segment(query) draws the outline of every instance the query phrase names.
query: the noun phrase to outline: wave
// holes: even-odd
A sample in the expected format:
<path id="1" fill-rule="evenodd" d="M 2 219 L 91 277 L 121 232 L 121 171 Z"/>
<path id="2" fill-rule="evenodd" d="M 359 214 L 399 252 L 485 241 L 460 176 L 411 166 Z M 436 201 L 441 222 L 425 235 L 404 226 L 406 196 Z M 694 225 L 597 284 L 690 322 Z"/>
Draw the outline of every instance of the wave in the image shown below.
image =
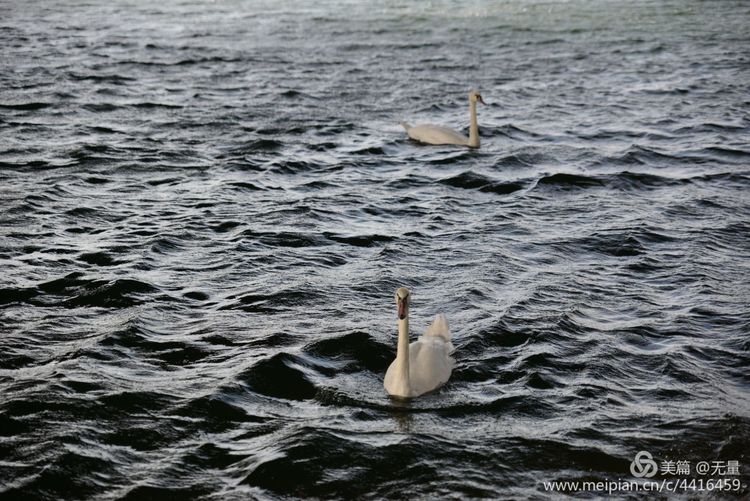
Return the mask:
<path id="1" fill-rule="evenodd" d="M 201 422 L 209 429 L 219 432 L 235 426 L 235 423 L 242 422 L 254 421 L 255 419 L 241 408 L 231 402 L 231 399 L 221 395 L 209 395 L 191 399 L 187 402 L 176 406 L 174 409 L 175 414 L 197 420 Z"/>
<path id="2" fill-rule="evenodd" d="M 150 102 L 137 102 L 133 103 L 129 103 L 124 106 L 139 109 L 159 109 L 159 108 L 175 110 L 183 109 L 185 106 L 172 103 Z"/>
<path id="3" fill-rule="evenodd" d="M 99 490 L 99 485 L 97 472 L 113 472 L 112 464 L 106 459 L 69 451 L 50 454 L 50 451 L 45 451 L 47 456 L 52 456 L 51 460 L 40 472 L 29 476 L 17 486 L 3 491 L 3 495 L 11 499 L 27 497 L 29 491 L 52 493 L 54 497 L 66 497 L 76 495 L 95 495 Z"/>
<path id="4" fill-rule="evenodd" d="M 304 371 L 299 368 L 306 364 L 300 357 L 284 353 L 280 353 L 258 363 L 238 376 L 238 380 L 246 384 L 255 392 L 267 396 L 290 400 L 305 400 L 314 398 L 317 392 L 315 385 L 307 378 Z"/>
<path id="5" fill-rule="evenodd" d="M 79 255 L 78 259 L 86 263 L 98 266 L 113 266 L 121 264 L 126 263 L 126 261 L 119 261 L 114 258 L 109 254 L 105 252 L 93 252 L 89 253 L 84 253 Z"/>
<path id="6" fill-rule="evenodd" d="M 652 173 L 624 171 L 611 174 L 590 173 L 590 174 L 561 172 L 543 175 L 535 180 L 503 181 L 498 181 L 488 176 L 469 171 L 465 171 L 459 174 L 438 180 L 438 182 L 451 187 L 505 195 L 531 188 L 535 190 L 545 189 L 562 190 L 595 189 L 603 188 L 621 190 L 642 190 L 689 184 L 695 182 L 710 182 L 716 180 L 724 180 L 735 183 L 747 184 L 748 179 L 744 174 L 732 173 L 726 173 L 688 177 L 674 177 Z"/>
<path id="7" fill-rule="evenodd" d="M 369 492 L 372 498 L 391 498 L 398 495 L 398 488 L 389 482 L 395 477 L 405 474 L 421 483 L 425 480 L 439 475 L 438 468 L 434 463 L 444 461 L 456 454 L 461 453 L 459 449 L 434 437 L 421 435 L 414 436 L 396 443 L 370 444 L 357 438 L 310 427 L 301 427 L 281 438 L 274 448 L 277 452 L 259 460 L 250 473 L 245 475 L 240 483 L 257 487 L 281 495 L 301 497 L 323 497 L 333 489 L 348 497 L 358 492 Z M 432 457 L 430 464 L 415 460 L 420 457 Z M 339 471 L 339 475 L 335 477 L 328 475 L 328 471 Z M 480 460 L 478 456 L 471 456 L 471 462 Z"/>
<path id="8" fill-rule="evenodd" d="M 27 303 L 36 306 L 90 307 L 121 308 L 131 307 L 142 303 L 146 297 L 155 293 L 159 290 L 149 283 L 137 280 L 124 278 L 116 279 L 90 279 L 84 278 L 84 273 L 74 272 L 62 278 L 47 282 L 41 283 L 34 287 L 24 288 L 12 288 L 0 289 L 0 304 Z"/>
<path id="9" fill-rule="evenodd" d="M 87 103 L 82 106 L 82 109 L 89 111 L 93 113 L 106 113 L 113 112 L 123 107 L 117 104 L 107 103 Z"/>
<path id="10" fill-rule="evenodd" d="M 45 102 L 29 102 L 25 103 L 12 104 L 6 103 L 0 103 L 0 108 L 14 110 L 28 111 L 32 111 L 44 109 L 55 106 L 55 103 Z"/>
<path id="11" fill-rule="evenodd" d="M 590 176 L 577 174 L 561 173 L 557 173 L 555 174 L 546 175 L 537 180 L 537 186 L 542 186 L 561 189 L 588 188 L 591 187 L 600 187 L 604 185 L 601 179 L 595 176 Z"/>
<path id="12" fill-rule="evenodd" d="M 281 310 L 299 307 L 305 304 L 312 303 L 319 299 L 321 293 L 316 291 L 292 288 L 264 294 L 260 294 L 255 292 L 243 294 L 239 296 L 231 295 L 226 298 L 225 302 L 234 301 L 221 306 L 219 310 L 234 309 L 239 309 L 247 312 L 264 313 L 273 313 Z"/>
<path id="13" fill-rule="evenodd" d="M 358 235 L 346 236 L 329 232 L 324 232 L 323 236 L 332 241 L 358 247 L 364 247 L 381 246 L 382 244 L 394 241 L 396 238 L 392 236 L 375 234 L 367 235 Z"/>
<path id="14" fill-rule="evenodd" d="M 200 347 L 193 343 L 180 341 L 160 340 L 158 336 L 150 335 L 140 327 L 132 325 L 124 329 L 119 330 L 109 335 L 99 342 L 102 347 L 121 347 L 134 352 L 137 358 L 169 366 L 182 367 L 200 362 L 211 355 L 212 351 Z"/>
<path id="15" fill-rule="evenodd" d="M 126 85 L 137 80 L 136 76 L 128 76 L 116 74 L 109 75 L 93 74 L 83 74 L 71 71 L 72 72 L 68 72 L 68 76 L 71 80 L 80 81 L 92 81 L 100 83 L 105 83 L 115 85 Z"/>
<path id="16" fill-rule="evenodd" d="M 248 229 L 240 233 L 241 238 L 256 242 L 261 245 L 271 247 L 287 247 L 294 248 L 315 247 L 324 246 L 329 244 L 329 240 L 322 235 L 315 233 L 291 232 L 286 231 L 274 232 L 261 232 Z"/>
<path id="17" fill-rule="evenodd" d="M 747 185 L 749 179 L 747 175 L 742 173 L 719 173 L 707 175 L 703 174 L 687 177 L 675 177 L 648 172 L 621 171 L 617 173 L 607 174 L 558 173 L 552 174 L 546 174 L 536 180 L 536 188 L 563 190 L 606 188 L 620 190 L 646 190 L 697 183 L 712 183 L 718 181 L 724 181 L 736 184 Z"/>
<path id="18" fill-rule="evenodd" d="M 339 363 L 337 370 L 341 372 L 354 372 L 364 370 L 379 373 L 385 370 L 395 356 L 393 350 L 374 340 L 371 336 L 364 332 L 359 331 L 315 342 L 305 347 L 304 351 L 309 354 Z"/>
<path id="19" fill-rule="evenodd" d="M 466 171 L 457 175 L 442 179 L 438 181 L 439 183 L 458 188 L 469 189 L 475 189 L 481 192 L 492 193 L 503 195 L 510 194 L 523 189 L 526 186 L 517 182 L 503 182 L 494 180 L 490 177 L 479 174 L 472 171 Z"/>

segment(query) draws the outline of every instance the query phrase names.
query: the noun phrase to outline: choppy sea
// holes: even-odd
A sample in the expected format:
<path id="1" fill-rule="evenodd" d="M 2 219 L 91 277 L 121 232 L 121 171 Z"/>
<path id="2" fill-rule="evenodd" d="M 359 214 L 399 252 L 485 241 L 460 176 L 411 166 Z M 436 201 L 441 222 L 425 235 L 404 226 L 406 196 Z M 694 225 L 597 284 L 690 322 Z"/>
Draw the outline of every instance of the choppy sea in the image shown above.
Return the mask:
<path id="1" fill-rule="evenodd" d="M 685 482 L 673 492 L 649 494 L 616 488 L 614 497 L 740 498 L 750 493 L 750 4 L 741 0 L 397 1 L 292 1 L 0 0 L 0 498 L 32 500 L 257 499 L 557 499 L 561 496 L 608 497 L 611 493 L 575 486 L 553 488 L 545 482 Z M 445 312 L 452 329 L 456 365 L 449 383 L 437 392 L 408 402 L 389 399 L 381 383 L 396 346 L 395 288 L 411 288 L 413 339 L 437 312 Z M 407 139 L 398 122 L 431 122 L 468 130 L 467 92 L 479 88 L 488 106 L 479 107 L 481 149 L 419 145 Z M 659 472 L 648 478 L 635 456 L 647 451 Z"/>

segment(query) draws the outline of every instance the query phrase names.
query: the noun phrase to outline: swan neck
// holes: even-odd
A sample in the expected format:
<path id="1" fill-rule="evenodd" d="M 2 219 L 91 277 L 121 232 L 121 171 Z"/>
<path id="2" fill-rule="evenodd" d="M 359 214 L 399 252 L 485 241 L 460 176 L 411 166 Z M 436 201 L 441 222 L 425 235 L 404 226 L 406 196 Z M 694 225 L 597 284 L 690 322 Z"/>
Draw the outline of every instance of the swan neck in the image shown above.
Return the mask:
<path id="1" fill-rule="evenodd" d="M 470 101 L 470 125 L 469 146 L 474 148 L 479 147 L 480 143 L 478 129 L 476 103 L 475 101 Z"/>
<path id="2" fill-rule="evenodd" d="M 398 321 L 398 339 L 396 359 L 397 375 L 398 379 L 404 382 L 408 388 L 409 374 L 409 320 L 407 315 L 407 317 Z"/>

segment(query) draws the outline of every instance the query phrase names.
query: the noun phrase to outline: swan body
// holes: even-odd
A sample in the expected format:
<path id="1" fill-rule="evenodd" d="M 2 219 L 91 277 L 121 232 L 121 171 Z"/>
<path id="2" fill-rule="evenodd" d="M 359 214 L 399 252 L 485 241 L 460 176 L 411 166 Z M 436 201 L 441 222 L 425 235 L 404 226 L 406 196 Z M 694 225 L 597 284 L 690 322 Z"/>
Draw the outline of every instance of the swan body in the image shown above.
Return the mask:
<path id="1" fill-rule="evenodd" d="M 424 124 L 412 126 L 404 122 L 401 123 L 410 138 L 419 142 L 435 145 L 442 145 L 449 144 L 467 146 L 471 148 L 478 148 L 480 144 L 477 119 L 476 104 L 478 102 L 485 104 L 480 93 L 474 90 L 469 93 L 470 123 L 470 133 L 468 137 L 458 132 L 443 126 L 428 124 Z"/>
<path id="2" fill-rule="evenodd" d="M 409 320 L 408 316 L 410 293 L 408 289 L 401 287 L 396 294 L 398 317 L 398 341 L 396 358 L 389 367 L 384 378 L 384 387 L 391 396 L 406 398 L 416 397 L 437 389 L 449 380 L 455 362 L 450 355 L 453 351 L 448 323 L 443 313 L 436 315 L 434 322 L 429 326 L 424 334 L 416 341 L 409 343 Z"/>

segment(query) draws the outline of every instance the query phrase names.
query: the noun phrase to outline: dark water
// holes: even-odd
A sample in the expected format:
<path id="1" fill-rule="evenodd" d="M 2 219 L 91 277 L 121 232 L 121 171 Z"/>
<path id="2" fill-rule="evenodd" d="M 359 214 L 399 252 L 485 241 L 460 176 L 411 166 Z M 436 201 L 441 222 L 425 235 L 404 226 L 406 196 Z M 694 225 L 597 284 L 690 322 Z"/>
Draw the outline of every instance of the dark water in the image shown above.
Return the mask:
<path id="1" fill-rule="evenodd" d="M 682 479 L 750 479 L 750 5 L 745 1 L 395 2 L 163 2 L 117 0 L 113 2 L 1 2 L 0 21 L 0 498 L 18 499 L 480 498 L 557 498 L 542 485 L 551 480 L 632 480 L 631 459 L 642 449 L 663 460 L 739 462 L 739 476 L 691 473 Z M 393 293 L 401 284 L 413 288 L 412 327 L 419 332 L 436 312 L 444 310 L 453 328 L 457 364 L 450 382 L 438 393 L 407 403 L 389 400 L 381 385 L 385 369 L 394 356 L 396 327 Z M 468 126 L 467 90 L 479 87 L 489 105 L 478 110 L 483 148 L 425 147 L 406 141 L 399 120 Z M 684 496 L 707 497 L 707 492 L 679 491 Z"/>

